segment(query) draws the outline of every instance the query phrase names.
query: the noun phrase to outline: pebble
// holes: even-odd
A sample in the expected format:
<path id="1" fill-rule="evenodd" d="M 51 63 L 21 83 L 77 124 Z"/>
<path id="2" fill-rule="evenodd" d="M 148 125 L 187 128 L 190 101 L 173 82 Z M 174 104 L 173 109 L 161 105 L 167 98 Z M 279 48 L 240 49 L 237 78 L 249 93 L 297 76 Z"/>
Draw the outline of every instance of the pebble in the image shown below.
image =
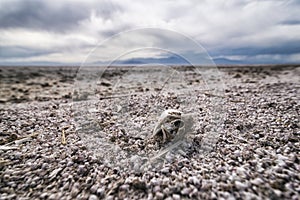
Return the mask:
<path id="1" fill-rule="evenodd" d="M 98 188 L 96 193 L 98 194 L 96 195 L 103 196 L 105 192 L 104 188 Z"/>
<path id="2" fill-rule="evenodd" d="M 280 197 L 282 194 L 283 193 L 279 190 L 275 189 L 272 191 L 277 195 L 275 196 Z"/>
<path id="3" fill-rule="evenodd" d="M 153 192 L 155 192 L 155 193 L 160 191 L 161 189 L 159 185 L 157 185 L 153 188 Z"/>
<path id="4" fill-rule="evenodd" d="M 86 165 L 79 165 L 78 168 L 78 172 L 77 170 L 78 174 L 83 175 L 87 172 L 87 170 L 85 166 Z"/>
<path id="5" fill-rule="evenodd" d="M 181 199 L 179 194 L 173 194 L 172 196 L 174 200 L 180 200 Z"/>
<path id="6" fill-rule="evenodd" d="M 259 186 L 260 185 L 264 182 L 261 178 L 256 178 L 250 181 L 250 182 L 255 185 Z"/>
<path id="7" fill-rule="evenodd" d="M 243 183 L 239 181 L 235 181 L 235 185 L 238 190 L 243 190 L 247 188 L 247 184 Z"/>
<path id="8" fill-rule="evenodd" d="M 96 193 L 99 186 L 97 185 L 93 185 L 93 187 L 92 185 L 90 189 L 91 193 L 95 194 Z"/>
<path id="9" fill-rule="evenodd" d="M 170 172 L 170 168 L 168 167 L 164 167 L 166 168 L 161 169 L 161 172 L 166 174 Z"/>
<path id="10" fill-rule="evenodd" d="M 74 198 L 78 195 L 79 191 L 79 189 L 75 187 L 73 187 L 70 193 L 70 195 Z"/>
<path id="11" fill-rule="evenodd" d="M 43 163 L 41 167 L 41 169 L 45 169 L 44 170 L 49 168 L 49 164 L 47 163 Z"/>
<path id="12" fill-rule="evenodd" d="M 99 199 L 96 195 L 92 194 L 90 195 L 88 200 L 99 200 Z"/>
<path id="13" fill-rule="evenodd" d="M 120 190 L 127 191 L 129 190 L 130 186 L 128 184 L 124 184 L 120 186 Z"/>
<path id="14" fill-rule="evenodd" d="M 50 173 L 49 178 L 51 179 L 55 178 L 58 174 L 59 173 L 62 171 L 62 168 L 58 168 L 54 170 Z"/>
<path id="15" fill-rule="evenodd" d="M 45 192 L 41 194 L 40 197 L 42 199 L 46 199 L 49 195 L 49 194 Z"/>
<path id="16" fill-rule="evenodd" d="M 159 199 L 163 199 L 164 198 L 164 194 L 160 192 L 156 192 L 155 195 L 156 198 Z"/>
<path id="17" fill-rule="evenodd" d="M 54 200 L 58 199 L 56 194 L 52 194 L 47 198 L 50 200 Z"/>
<path id="18" fill-rule="evenodd" d="M 69 167 L 73 166 L 74 162 L 70 161 L 69 161 L 66 166 Z"/>
<path id="19" fill-rule="evenodd" d="M 154 186 L 159 185 L 161 184 L 161 180 L 157 180 L 156 178 L 152 178 L 150 181 L 151 186 L 152 185 L 156 185 Z"/>
<path id="20" fill-rule="evenodd" d="M 110 195 L 104 198 L 107 200 L 114 200 L 114 196 L 112 195 Z"/>
<path id="21" fill-rule="evenodd" d="M 188 178 L 188 182 L 189 182 L 195 185 L 196 186 L 200 184 L 200 183 L 199 179 L 195 176 L 192 176 Z"/>
<path id="22" fill-rule="evenodd" d="M 191 192 L 191 188 L 184 188 L 181 192 L 182 195 L 189 195 Z"/>

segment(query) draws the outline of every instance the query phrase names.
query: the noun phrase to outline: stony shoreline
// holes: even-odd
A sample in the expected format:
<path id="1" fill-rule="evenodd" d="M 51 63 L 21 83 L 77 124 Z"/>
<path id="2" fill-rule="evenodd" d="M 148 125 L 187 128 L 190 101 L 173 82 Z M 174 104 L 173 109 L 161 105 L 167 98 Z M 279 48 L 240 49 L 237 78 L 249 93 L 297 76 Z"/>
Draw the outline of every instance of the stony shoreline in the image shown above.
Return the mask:
<path id="1" fill-rule="evenodd" d="M 5 68 L 1 68 L 0 109 L 0 199 L 140 199 L 294 199 L 298 199 L 300 192 L 300 116 L 300 66 L 265 66 L 243 67 L 226 67 L 220 68 L 225 86 L 224 91 L 224 109 L 226 113 L 222 131 L 216 145 L 212 151 L 204 154 L 198 151 L 199 144 L 205 133 L 205 124 L 200 126 L 194 138 L 192 151 L 179 159 L 163 165 L 159 170 L 155 169 L 144 172 L 124 171 L 108 167 L 94 155 L 78 135 L 72 113 L 72 96 L 74 80 L 77 69 L 68 67 L 54 68 Z M 196 97 L 203 102 L 207 101 L 208 95 L 194 92 Z M 202 113 L 210 109 L 201 105 Z M 190 84 L 198 84 L 194 77 Z"/>

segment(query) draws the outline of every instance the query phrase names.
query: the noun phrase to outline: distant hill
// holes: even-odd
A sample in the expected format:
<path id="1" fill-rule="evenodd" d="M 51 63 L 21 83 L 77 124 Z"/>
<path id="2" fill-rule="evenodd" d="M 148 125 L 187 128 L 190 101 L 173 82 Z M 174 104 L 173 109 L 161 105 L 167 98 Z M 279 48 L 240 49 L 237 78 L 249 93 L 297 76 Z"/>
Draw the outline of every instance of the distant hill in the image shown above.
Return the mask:
<path id="1" fill-rule="evenodd" d="M 217 58 L 213 59 L 213 60 L 216 65 L 233 65 L 242 64 L 246 64 L 246 63 L 239 60 L 234 60 L 223 58 Z"/>
<path id="2" fill-rule="evenodd" d="M 187 62 L 179 57 L 173 56 L 169 57 L 159 58 L 134 58 L 122 61 L 118 61 L 113 63 L 114 64 L 148 64 L 188 64 Z"/>

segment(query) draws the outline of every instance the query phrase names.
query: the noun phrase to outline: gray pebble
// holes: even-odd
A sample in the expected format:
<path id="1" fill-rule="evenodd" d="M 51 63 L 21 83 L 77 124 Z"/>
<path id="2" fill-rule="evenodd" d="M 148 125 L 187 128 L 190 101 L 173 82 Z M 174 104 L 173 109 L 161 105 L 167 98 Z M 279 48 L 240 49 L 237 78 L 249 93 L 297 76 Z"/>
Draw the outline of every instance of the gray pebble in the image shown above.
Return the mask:
<path id="1" fill-rule="evenodd" d="M 45 192 L 41 194 L 40 197 L 42 199 L 46 199 L 49 195 L 49 194 Z"/>
<path id="2" fill-rule="evenodd" d="M 129 190 L 130 186 L 128 184 L 124 184 L 120 186 L 120 190 L 124 190 L 125 191 Z"/>
<path id="3" fill-rule="evenodd" d="M 66 166 L 69 167 L 73 166 L 74 162 L 70 161 L 69 161 Z"/>
<path id="4" fill-rule="evenodd" d="M 166 168 L 161 169 L 161 172 L 166 174 L 170 172 L 170 168 L 168 167 L 164 167 Z"/>
<path id="5" fill-rule="evenodd" d="M 54 200 L 58 199 L 56 194 L 54 194 L 56 193 L 52 194 L 47 198 L 50 200 Z"/>
<path id="6" fill-rule="evenodd" d="M 195 176 L 192 176 L 188 178 L 188 182 L 189 182 L 197 186 L 197 185 L 201 184 L 200 183 L 199 179 Z"/>
<path id="7" fill-rule="evenodd" d="M 243 190 L 247 188 L 247 184 L 243 183 L 239 181 L 235 181 L 235 185 L 238 190 Z"/>
<path id="8" fill-rule="evenodd" d="M 191 192 L 191 188 L 184 188 L 181 192 L 182 195 L 189 195 Z"/>
<path id="9" fill-rule="evenodd" d="M 81 175 L 85 174 L 87 171 L 87 169 L 85 165 L 79 165 L 78 168 L 77 172 Z"/>
<path id="10" fill-rule="evenodd" d="M 179 194 L 173 194 L 172 196 L 174 200 L 180 200 L 181 199 Z"/>
<path id="11" fill-rule="evenodd" d="M 90 192 L 94 194 L 96 193 L 99 186 L 97 185 L 93 185 L 92 187 L 91 185 Z"/>
<path id="12" fill-rule="evenodd" d="M 76 187 L 73 187 L 70 193 L 70 195 L 74 198 L 78 195 L 79 191 L 80 190 Z"/>
<path id="13" fill-rule="evenodd" d="M 98 193 L 96 194 L 100 196 L 104 195 L 105 191 L 104 188 L 98 188 L 96 193 Z"/>
<path id="14" fill-rule="evenodd" d="M 261 178 L 256 178 L 250 181 L 250 182 L 255 185 L 259 186 L 260 185 L 264 182 Z"/>
<path id="15" fill-rule="evenodd" d="M 58 175 L 62 170 L 62 168 L 59 168 L 55 169 L 50 173 L 49 178 L 52 179 Z"/>
<path id="16" fill-rule="evenodd" d="M 164 198 L 164 194 L 160 192 L 156 192 L 155 195 L 156 198 L 159 199 L 163 199 Z"/>
<path id="17" fill-rule="evenodd" d="M 99 199 L 96 195 L 92 194 L 90 195 L 88 200 L 99 200 Z"/>

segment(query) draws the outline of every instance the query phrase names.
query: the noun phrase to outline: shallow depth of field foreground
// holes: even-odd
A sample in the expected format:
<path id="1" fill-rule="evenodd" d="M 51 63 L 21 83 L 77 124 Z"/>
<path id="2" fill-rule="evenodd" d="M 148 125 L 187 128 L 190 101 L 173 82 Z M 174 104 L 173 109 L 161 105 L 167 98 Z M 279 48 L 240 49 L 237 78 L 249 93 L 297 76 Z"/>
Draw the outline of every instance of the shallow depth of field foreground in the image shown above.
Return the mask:
<path id="1" fill-rule="evenodd" d="M 190 137 L 190 145 L 175 159 L 162 161 L 155 167 L 146 170 L 126 169 L 118 166 L 118 162 L 111 165 L 99 157 L 97 146 L 90 147 L 82 136 L 76 124 L 74 113 L 73 91 L 78 68 L 66 67 L 0 67 L 0 199 L 87 199 L 91 200 L 104 199 L 246 199 L 299 199 L 300 187 L 300 81 L 300 66 L 248 66 L 232 67 L 219 67 L 224 85 L 224 93 L 217 97 L 222 99 L 222 111 L 224 115 L 218 139 L 209 152 L 203 152 L 201 145 L 210 124 L 205 119 L 209 118 L 212 105 L 208 103 L 213 96 L 209 91 L 198 89 L 199 84 L 203 83 L 201 77 L 190 72 L 184 79 L 191 89 L 189 93 L 195 104 L 191 105 L 196 112 L 197 120 L 194 120 L 194 133 Z M 119 131 L 112 111 L 104 108 L 105 103 L 108 109 L 118 97 L 110 95 L 113 85 L 112 80 L 121 79 L 127 68 L 115 67 L 98 83 L 104 98 L 97 99 L 105 111 L 95 114 L 95 120 L 102 132 L 111 143 L 123 149 L 142 151 L 149 147 L 144 137 L 136 137 L 125 131 Z M 162 99 L 159 103 L 156 99 L 148 101 L 144 108 L 135 105 L 140 103 L 137 98 L 129 104 L 135 109 L 135 118 L 142 120 L 147 108 L 152 108 L 160 104 L 169 109 L 180 109 L 173 98 Z M 157 89 L 141 84 L 133 88 L 129 85 L 122 85 L 123 91 L 142 92 L 147 95 Z M 147 129 L 152 130 L 153 126 L 159 116 L 154 116 Z M 97 141 L 97 134 L 90 129 L 92 137 Z M 133 123 L 128 116 L 128 124 Z M 105 149 L 103 154 L 110 154 Z M 189 72 L 187 67 L 184 71 Z"/>

